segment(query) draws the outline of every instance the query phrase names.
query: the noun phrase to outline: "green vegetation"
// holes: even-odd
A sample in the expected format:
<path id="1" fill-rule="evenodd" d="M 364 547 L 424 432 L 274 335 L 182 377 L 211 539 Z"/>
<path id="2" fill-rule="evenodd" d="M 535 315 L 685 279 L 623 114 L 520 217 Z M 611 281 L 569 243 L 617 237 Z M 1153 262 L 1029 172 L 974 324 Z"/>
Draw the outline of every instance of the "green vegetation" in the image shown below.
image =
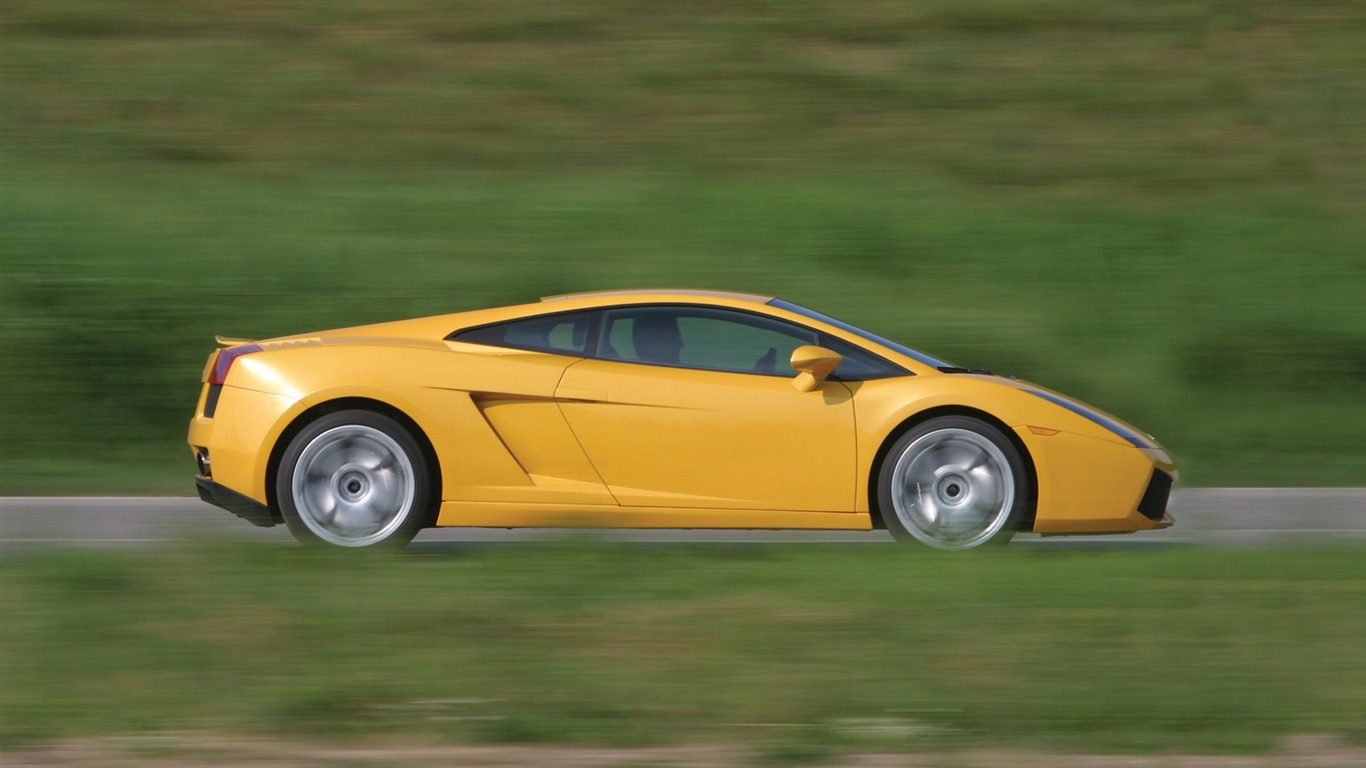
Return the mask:
<path id="1" fill-rule="evenodd" d="M 1033 747 L 1057 750 L 1258 752 L 1298 734 L 1325 734 L 1359 744 L 1366 739 L 1366 647 L 1360 641 L 1360 617 L 1366 613 L 1366 580 L 1360 547 L 1314 550 L 1002 551 L 983 556 L 939 556 L 887 546 L 707 547 L 616 545 L 580 541 L 373 557 L 247 544 L 195 545 L 154 553 L 71 552 L 27 555 L 0 561 L 0 676 L 0 746 L 42 739 L 155 732 L 274 733 L 336 741 L 460 743 L 757 744 L 779 756 L 836 751 Z"/>
<path id="2" fill-rule="evenodd" d="M 0 15 L 0 493 L 76 491 L 188 491 L 184 430 L 214 333 L 262 337 L 518 301 L 570 290 L 671 284 L 779 293 L 963 364 L 988 367 L 1067 391 L 1151 430 L 1182 460 L 1187 484 L 1360 484 L 1366 480 L 1366 311 L 1366 133 L 1366 16 L 1358 3 L 1029 0 L 1022 2 L 742 2 L 707 5 L 529 2 L 243 3 L 13 0 Z"/>

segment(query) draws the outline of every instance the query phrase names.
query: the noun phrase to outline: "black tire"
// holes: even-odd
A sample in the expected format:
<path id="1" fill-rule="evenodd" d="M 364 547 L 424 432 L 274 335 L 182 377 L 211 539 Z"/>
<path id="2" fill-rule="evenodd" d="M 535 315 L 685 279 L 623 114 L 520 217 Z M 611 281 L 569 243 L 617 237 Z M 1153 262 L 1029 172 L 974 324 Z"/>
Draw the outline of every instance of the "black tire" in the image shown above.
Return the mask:
<path id="1" fill-rule="evenodd" d="M 877 488 L 880 515 L 888 531 L 899 540 L 945 550 L 965 550 L 1008 543 L 1028 515 L 1031 477 L 1018 449 L 1000 429 L 980 419 L 964 416 L 943 416 L 925 421 L 900 436 L 888 451 L 879 470 Z"/>
<path id="2" fill-rule="evenodd" d="M 344 410 L 322 416 L 304 427 L 291 441 L 281 459 L 275 486 L 280 511 L 289 530 L 300 543 L 351 548 L 402 548 L 421 530 L 433 524 L 440 501 L 434 498 L 431 468 L 417 440 L 406 428 L 388 416 L 365 410 Z"/>

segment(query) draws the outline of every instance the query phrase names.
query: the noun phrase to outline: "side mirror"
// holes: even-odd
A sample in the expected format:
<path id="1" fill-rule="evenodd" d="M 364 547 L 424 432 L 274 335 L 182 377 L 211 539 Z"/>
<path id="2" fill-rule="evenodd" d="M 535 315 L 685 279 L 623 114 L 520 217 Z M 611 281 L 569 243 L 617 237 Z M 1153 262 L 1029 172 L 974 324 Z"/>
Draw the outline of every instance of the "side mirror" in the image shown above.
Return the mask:
<path id="1" fill-rule="evenodd" d="M 810 392 L 817 388 L 842 361 L 842 356 L 831 350 L 817 346 L 807 345 L 795 348 L 790 360 L 792 368 L 800 373 L 793 379 L 793 386 L 800 392 Z"/>

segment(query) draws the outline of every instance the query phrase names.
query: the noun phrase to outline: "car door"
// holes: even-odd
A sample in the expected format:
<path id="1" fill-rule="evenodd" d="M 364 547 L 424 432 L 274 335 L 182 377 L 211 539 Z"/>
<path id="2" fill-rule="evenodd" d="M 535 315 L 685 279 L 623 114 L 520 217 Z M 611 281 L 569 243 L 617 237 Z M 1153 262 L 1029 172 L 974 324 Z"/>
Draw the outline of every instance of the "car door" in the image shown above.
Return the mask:
<path id="1" fill-rule="evenodd" d="M 596 356 L 567 367 L 555 394 L 574 434 L 614 497 L 625 506 L 721 509 L 852 512 L 855 498 L 855 448 L 853 406 L 848 387 L 830 380 L 812 392 L 798 392 L 788 360 L 794 348 L 819 341 L 816 332 L 769 317 L 736 310 L 684 305 L 616 308 L 604 311 Z"/>
<path id="2" fill-rule="evenodd" d="M 434 388 L 450 388 L 457 396 L 447 406 L 459 425 L 458 440 L 447 450 L 460 470 L 451 474 L 457 482 L 443 485 L 448 498 L 475 501 L 554 504 L 617 505 L 588 460 L 556 402 L 555 389 L 564 371 L 583 356 L 598 314 L 593 310 L 524 318 L 463 330 L 451 336 L 452 347 L 476 358 L 460 368 L 460 377 Z"/>

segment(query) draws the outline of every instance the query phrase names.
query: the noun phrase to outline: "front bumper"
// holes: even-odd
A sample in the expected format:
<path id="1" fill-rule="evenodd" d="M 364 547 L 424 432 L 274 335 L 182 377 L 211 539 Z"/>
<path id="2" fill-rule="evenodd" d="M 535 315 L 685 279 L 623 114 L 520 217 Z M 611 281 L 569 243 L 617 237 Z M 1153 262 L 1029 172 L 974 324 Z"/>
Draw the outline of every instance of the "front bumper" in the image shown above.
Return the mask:
<path id="1" fill-rule="evenodd" d="M 271 527 L 283 522 L 271 508 L 252 499 L 229 489 L 201 475 L 195 478 L 200 498 L 204 501 L 224 509 L 259 527 Z"/>
<path id="2" fill-rule="evenodd" d="M 1177 467 L 1162 448 L 1138 448 L 1116 442 L 1063 432 L 1050 436 L 1039 436 L 1026 429 L 1016 431 L 1028 447 L 1036 468 L 1038 483 L 1038 503 L 1033 531 L 1042 534 L 1105 534 L 1144 531 L 1170 527 L 1174 522 L 1166 510 L 1172 483 L 1177 478 Z"/>

